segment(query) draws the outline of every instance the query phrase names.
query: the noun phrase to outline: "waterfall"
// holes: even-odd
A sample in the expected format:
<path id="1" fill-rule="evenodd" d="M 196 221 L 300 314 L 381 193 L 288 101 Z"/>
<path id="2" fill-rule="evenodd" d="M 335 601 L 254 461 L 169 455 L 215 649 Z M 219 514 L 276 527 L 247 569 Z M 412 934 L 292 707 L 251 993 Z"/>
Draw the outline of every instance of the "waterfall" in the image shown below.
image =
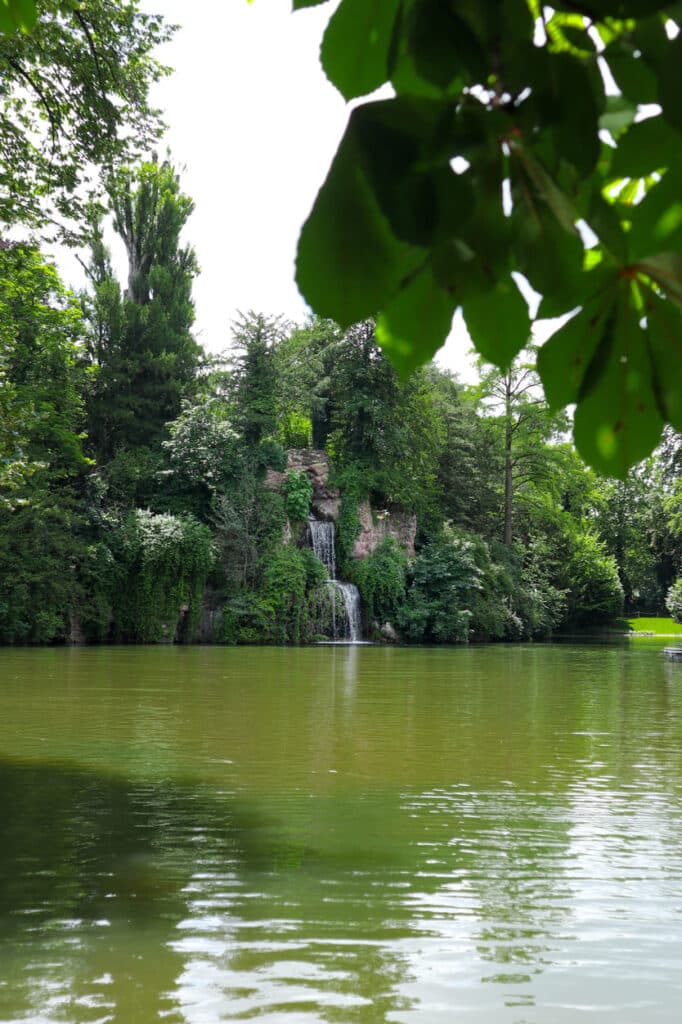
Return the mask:
<path id="1" fill-rule="evenodd" d="M 357 643 L 361 638 L 361 616 L 360 597 L 358 589 L 354 584 L 331 580 L 332 586 L 341 597 L 344 611 L 344 621 L 345 632 L 343 637 L 337 636 L 337 629 L 336 616 L 334 616 L 334 639 L 342 639 Z"/>
<path id="2" fill-rule="evenodd" d="M 310 518 L 309 524 L 313 550 L 315 554 L 325 566 L 330 580 L 335 580 L 336 576 L 335 549 L 335 527 L 333 522 L 323 522 Z"/>
<path id="3" fill-rule="evenodd" d="M 332 635 L 334 640 L 342 640 L 359 643 L 362 635 L 361 618 L 361 605 L 359 591 L 354 584 L 336 580 L 335 541 L 335 523 L 316 520 L 312 517 L 308 520 L 313 551 L 327 569 L 332 617 Z M 343 616 L 337 616 L 337 607 L 343 612 Z M 341 600 L 337 603 L 337 594 Z"/>

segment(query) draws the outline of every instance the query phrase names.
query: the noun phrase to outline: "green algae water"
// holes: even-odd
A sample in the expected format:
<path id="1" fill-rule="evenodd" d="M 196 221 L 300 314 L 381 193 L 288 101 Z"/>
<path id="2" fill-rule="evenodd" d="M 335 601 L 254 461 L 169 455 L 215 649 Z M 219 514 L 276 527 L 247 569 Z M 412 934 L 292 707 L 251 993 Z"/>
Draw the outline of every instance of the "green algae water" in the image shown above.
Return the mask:
<path id="1" fill-rule="evenodd" d="M 555 645 L 449 649 L 315 648 L 119 648 L 0 651 L 0 1021 L 138 1024 L 253 1020 L 270 1024 L 483 1022 L 530 1024 L 678 1022 L 682 1005 L 682 666 L 664 662 L 661 643 L 614 646 Z"/>

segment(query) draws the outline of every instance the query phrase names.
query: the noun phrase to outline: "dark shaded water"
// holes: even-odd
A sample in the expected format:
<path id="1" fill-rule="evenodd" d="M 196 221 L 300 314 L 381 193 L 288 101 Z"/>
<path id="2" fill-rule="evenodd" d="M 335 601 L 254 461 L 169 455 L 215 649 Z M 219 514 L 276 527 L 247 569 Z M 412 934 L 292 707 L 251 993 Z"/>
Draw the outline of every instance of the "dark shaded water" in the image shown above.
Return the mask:
<path id="1" fill-rule="evenodd" d="M 338 647 L 307 649 L 133 648 L 0 652 L 0 1022 L 210 1022 L 253 1019 L 275 1023 L 464 1021 L 552 1024 L 590 1019 L 630 1024 L 679 1021 L 682 1005 L 682 666 L 663 662 L 660 644 L 636 646 L 555 646 L 420 650 Z"/>

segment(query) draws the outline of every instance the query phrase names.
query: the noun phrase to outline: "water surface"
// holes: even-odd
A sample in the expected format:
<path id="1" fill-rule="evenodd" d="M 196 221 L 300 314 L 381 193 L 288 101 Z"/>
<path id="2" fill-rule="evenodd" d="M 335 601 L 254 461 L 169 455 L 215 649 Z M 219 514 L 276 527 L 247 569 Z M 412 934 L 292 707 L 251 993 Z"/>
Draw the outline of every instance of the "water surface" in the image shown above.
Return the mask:
<path id="1" fill-rule="evenodd" d="M 615 646 L 508 646 L 440 650 L 327 647 L 306 649 L 138 648 L 0 651 L 0 1021 L 141 1024 L 159 1020 L 200 1024 L 237 1020 L 290 1024 L 361 1022 L 551 1024 L 589 1020 L 629 1024 L 678 1021 L 682 1004 L 682 666 L 664 662 L 660 643 Z"/>

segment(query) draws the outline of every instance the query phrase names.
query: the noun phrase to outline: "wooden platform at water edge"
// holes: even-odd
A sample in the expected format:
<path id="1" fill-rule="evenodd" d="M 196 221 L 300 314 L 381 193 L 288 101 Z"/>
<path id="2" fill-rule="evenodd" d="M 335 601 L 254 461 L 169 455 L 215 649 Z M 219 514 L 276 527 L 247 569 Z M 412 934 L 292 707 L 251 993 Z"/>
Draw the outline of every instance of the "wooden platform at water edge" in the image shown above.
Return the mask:
<path id="1" fill-rule="evenodd" d="M 682 663 L 682 644 L 675 647 L 668 647 L 664 648 L 664 657 L 669 660 Z"/>

